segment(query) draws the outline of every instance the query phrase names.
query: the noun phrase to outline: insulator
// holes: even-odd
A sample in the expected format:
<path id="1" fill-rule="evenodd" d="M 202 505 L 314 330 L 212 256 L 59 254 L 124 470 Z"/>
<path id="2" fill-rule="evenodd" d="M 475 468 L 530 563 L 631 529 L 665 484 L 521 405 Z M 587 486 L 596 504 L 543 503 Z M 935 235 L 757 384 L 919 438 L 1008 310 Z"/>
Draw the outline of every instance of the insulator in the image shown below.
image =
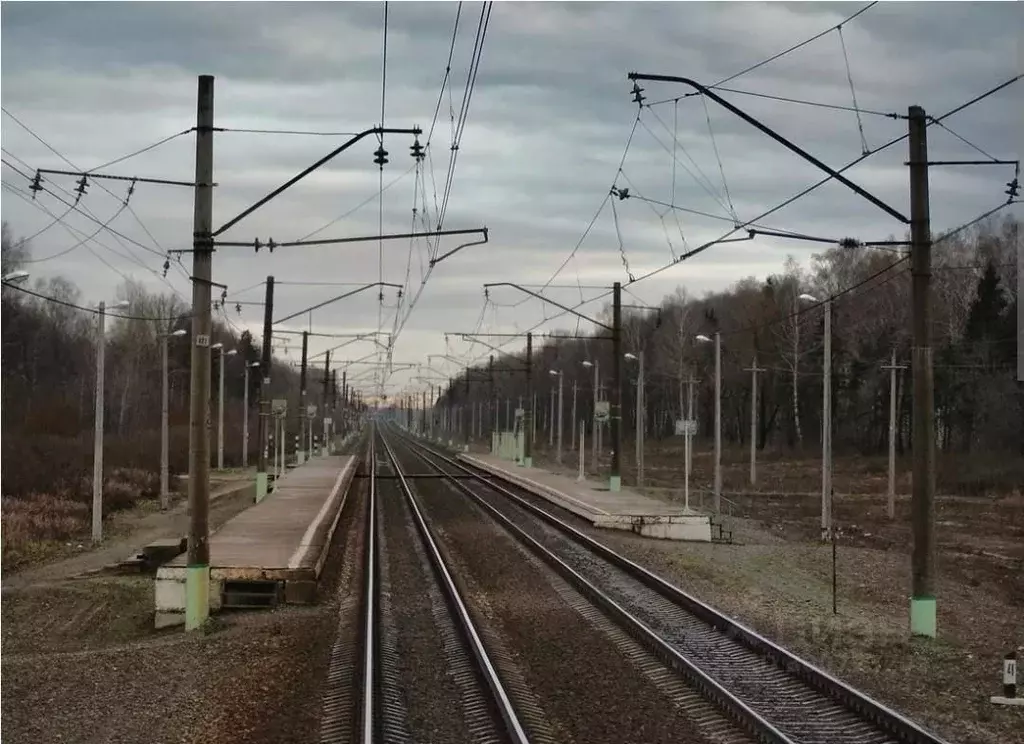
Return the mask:
<path id="1" fill-rule="evenodd" d="M 271 254 L 272 252 L 273 254 L 274 249 L 277 245 L 272 238 L 268 238 L 267 244 L 266 244 Z"/>
<path id="2" fill-rule="evenodd" d="M 642 104 L 645 99 L 645 96 L 642 95 L 644 89 L 640 87 L 638 83 L 634 81 L 634 86 L 632 91 L 633 101 L 639 105 L 643 105 Z"/>
<path id="3" fill-rule="evenodd" d="M 236 303 L 235 310 L 236 308 L 236 312 L 239 316 L 241 314 L 242 308 L 240 303 Z"/>
<path id="4" fill-rule="evenodd" d="M 258 253 L 260 248 L 262 244 L 260 242 L 258 238 L 257 237 L 254 241 L 254 247 L 255 253 Z"/>
<path id="5" fill-rule="evenodd" d="M 417 138 L 414 143 L 410 148 L 411 154 L 414 159 L 418 161 L 422 161 L 425 157 L 425 152 L 423 147 Z"/>
<path id="6" fill-rule="evenodd" d="M 83 175 L 79 181 L 75 191 L 80 195 L 85 195 L 87 190 L 88 183 L 85 175 Z"/>
<path id="7" fill-rule="evenodd" d="M 42 181 L 40 173 L 37 171 L 29 187 L 33 194 L 33 200 L 36 196 L 36 192 L 43 190 L 43 186 L 41 184 Z"/>
<path id="8" fill-rule="evenodd" d="M 382 167 L 389 162 L 388 157 L 388 153 L 381 145 L 375 152 L 374 163 Z"/>

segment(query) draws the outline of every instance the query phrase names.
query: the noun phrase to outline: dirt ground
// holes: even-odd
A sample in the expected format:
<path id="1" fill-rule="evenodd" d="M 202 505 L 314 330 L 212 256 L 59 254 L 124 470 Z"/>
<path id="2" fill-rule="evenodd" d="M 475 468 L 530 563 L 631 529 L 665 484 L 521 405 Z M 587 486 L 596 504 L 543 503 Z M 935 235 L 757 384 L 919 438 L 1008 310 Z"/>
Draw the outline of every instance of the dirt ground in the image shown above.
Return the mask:
<path id="1" fill-rule="evenodd" d="M 153 539 L 180 536 L 187 528 L 187 509 L 180 495 L 167 513 L 145 506 L 119 514 L 108 528 L 109 539 L 100 550 L 83 547 L 67 558 L 5 574 L 2 589 L 2 726 L 11 741 L 112 742 L 285 742 L 314 740 L 319 714 L 319 696 L 307 692 L 322 679 L 335 623 L 330 590 L 322 604 L 256 613 L 223 613 L 214 617 L 202 633 L 185 634 L 180 628 L 153 629 L 153 577 L 97 572 L 101 568 L 131 555 Z M 252 503 L 248 497 L 218 496 L 247 475 L 239 474 L 214 489 L 210 517 L 213 530 Z M 343 540 L 332 549 L 332 570 L 323 579 L 330 589 L 337 583 Z M 352 517 L 343 516 L 340 534 Z"/>
<path id="2" fill-rule="evenodd" d="M 745 453 L 731 453 L 723 466 L 726 498 L 734 515 L 735 545 L 708 545 L 655 541 L 591 528 L 591 533 L 706 601 L 950 739 L 967 744 L 1005 744 L 1024 741 L 1024 709 L 993 706 L 988 697 L 1000 693 L 1002 656 L 1010 650 L 1024 651 L 1024 490 L 1010 486 L 976 494 L 979 489 L 944 489 L 941 479 L 936 501 L 938 640 L 911 639 L 908 632 L 911 545 L 909 475 L 904 469 L 898 478 L 895 520 L 886 513 L 886 458 L 836 458 L 834 516 L 840 531 L 837 550 L 837 615 L 832 615 L 831 546 L 820 545 L 820 459 L 770 460 L 758 463 L 758 490 L 750 491 Z M 649 495 L 672 501 L 681 501 L 682 452 L 650 446 L 645 455 L 645 479 Z M 712 468 L 711 453 L 696 453 L 691 504 L 709 503 Z M 534 457 L 538 466 L 559 469 L 543 450 Z M 636 477 L 629 461 L 623 472 L 626 486 Z M 576 453 L 567 453 L 564 462 L 578 463 Z"/>

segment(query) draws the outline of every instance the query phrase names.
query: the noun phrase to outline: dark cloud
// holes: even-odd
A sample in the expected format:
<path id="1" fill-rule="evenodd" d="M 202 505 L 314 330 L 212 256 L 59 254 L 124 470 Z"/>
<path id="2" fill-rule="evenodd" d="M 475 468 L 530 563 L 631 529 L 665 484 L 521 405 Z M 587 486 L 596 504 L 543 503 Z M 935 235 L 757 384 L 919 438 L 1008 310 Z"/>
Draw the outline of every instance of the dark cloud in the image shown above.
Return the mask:
<path id="1" fill-rule="evenodd" d="M 445 349 L 439 330 L 463 330 L 479 322 L 486 280 L 543 284 L 564 261 L 613 183 L 644 196 L 717 216 L 668 211 L 635 198 L 614 202 L 619 230 L 607 206 L 551 292 L 560 303 L 580 301 L 575 284 L 604 284 L 624 277 L 623 254 L 636 276 L 664 265 L 680 252 L 720 236 L 732 227 L 731 211 L 748 220 L 822 178 L 820 172 L 716 104 L 691 96 L 644 111 L 621 170 L 617 168 L 637 113 L 625 74 L 631 70 L 678 75 L 715 83 L 837 23 L 863 6 L 846 3 L 516 3 L 495 4 L 457 163 L 445 227 L 490 227 L 492 243 L 460 252 L 433 271 L 398 345 L 395 358 L 417 359 Z M 382 5 L 372 3 L 9 3 L 2 6 L 4 106 L 79 167 L 93 167 L 193 125 L 196 74 L 215 74 L 217 124 L 230 128 L 362 131 L 380 120 Z M 726 84 L 738 90 L 850 107 L 847 59 L 861 109 L 903 115 L 911 103 L 940 114 L 1019 72 L 1020 4 L 881 3 L 844 27 L 845 58 L 837 32 Z M 316 237 L 409 231 L 413 204 L 433 218 L 442 199 L 453 117 L 460 108 L 481 4 L 464 4 L 451 71 L 452 91 L 442 96 L 429 167 L 419 184 L 408 174 L 385 193 L 382 213 L 374 197 L 382 177 L 370 160 L 377 141 L 369 137 L 231 231 L 231 239 L 296 239 L 370 201 Z M 430 126 L 457 16 L 455 3 L 392 3 L 389 12 L 387 124 Z M 345 138 L 225 133 L 216 135 L 216 223 L 220 224 L 339 144 Z M 814 107 L 723 91 L 722 95 L 831 165 L 842 166 L 861 155 L 863 139 L 871 149 L 905 133 L 904 120 Z M 215 258 L 216 277 L 237 292 L 271 274 L 282 280 L 372 282 L 378 279 L 378 245 L 372 243 L 267 251 L 225 247 Z M 820 245 L 762 238 L 713 248 L 631 288 L 650 302 L 683 285 L 694 293 L 722 288 L 739 278 L 779 270 L 788 253 L 805 262 Z M 770 226 L 830 237 L 903 235 L 903 226 L 838 183 L 831 183 L 765 220 Z M 167 286 L 124 254 L 158 271 L 161 259 L 111 235 L 100 235 L 102 243 L 32 267 L 35 274 L 72 277 L 91 301 L 112 297 L 123 272 L 158 290 Z M 140 186 L 131 203 L 148 232 L 127 212 L 111 225 L 157 252 L 187 246 L 191 235 L 192 197 L 186 190 Z M 1008 171 L 937 168 L 932 174 L 933 225 L 939 230 L 968 220 L 999 202 Z M 998 157 L 1016 158 L 1022 106 L 1016 86 L 948 120 L 949 128 Z M 905 141 L 851 169 L 848 176 L 900 210 L 908 210 Z M 389 289 L 382 309 L 373 290 L 315 313 L 316 326 L 339 331 L 392 326 L 395 298 Z M 190 135 L 114 167 L 114 172 L 191 179 L 194 160 Z M 394 241 L 383 245 L 384 277 L 416 295 L 426 268 L 423 241 Z M 2 146 L 31 168 L 67 165 L 5 117 Z M 531 301 L 514 308 L 488 307 L 481 322 L 492 330 L 524 329 L 554 313 Z M 31 234 L 50 221 L 36 207 L 4 191 L 3 214 L 18 233 Z M 281 285 L 276 298 L 283 315 L 340 293 L 340 288 Z M 952 133 L 931 127 L 930 150 L 947 158 L 979 156 Z M 409 137 L 388 137 L 387 184 L 410 168 Z M 116 213 L 126 188 L 117 183 L 110 197 L 93 184 L 85 201 L 101 221 Z M 52 255 L 77 241 L 58 225 L 32 241 L 35 257 Z M 689 93 L 680 85 L 644 84 L 648 102 Z M 189 293 L 184 268 L 174 268 L 167 277 L 183 296 Z M 232 321 L 256 328 L 260 314 L 249 307 Z M 496 290 L 491 299 L 503 305 L 521 300 L 511 290 Z M 5 166 L 3 181 L 24 191 L 25 181 Z M 90 233 L 96 225 L 74 214 L 67 224 Z M 44 194 L 37 202 L 59 214 L 66 209 Z M 365 344 L 349 347 L 353 359 L 372 350 Z M 54 182 L 72 190 L 73 178 Z"/>

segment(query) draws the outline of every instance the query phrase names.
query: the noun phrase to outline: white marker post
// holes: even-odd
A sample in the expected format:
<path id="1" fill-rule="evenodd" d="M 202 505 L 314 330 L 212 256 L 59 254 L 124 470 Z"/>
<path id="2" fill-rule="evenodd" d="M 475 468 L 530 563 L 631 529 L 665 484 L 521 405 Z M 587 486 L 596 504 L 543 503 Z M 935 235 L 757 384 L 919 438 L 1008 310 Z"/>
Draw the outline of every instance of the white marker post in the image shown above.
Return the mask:
<path id="1" fill-rule="evenodd" d="M 992 703 L 1001 705 L 1024 706 L 1024 697 L 1018 697 L 1016 680 L 1017 674 L 1017 655 L 1016 651 L 1011 651 L 1004 656 L 1003 663 L 1003 696 L 993 696 L 989 699 Z"/>

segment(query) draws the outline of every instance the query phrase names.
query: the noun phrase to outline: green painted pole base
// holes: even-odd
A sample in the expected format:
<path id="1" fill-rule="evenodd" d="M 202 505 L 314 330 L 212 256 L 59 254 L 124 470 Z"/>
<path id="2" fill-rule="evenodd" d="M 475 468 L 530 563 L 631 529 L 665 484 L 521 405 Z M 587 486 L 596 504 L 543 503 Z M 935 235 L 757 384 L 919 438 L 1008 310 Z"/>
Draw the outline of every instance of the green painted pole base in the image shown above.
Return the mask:
<path id="1" fill-rule="evenodd" d="M 268 493 L 268 474 L 265 472 L 258 472 L 256 476 L 256 495 L 255 502 L 258 503 L 265 499 Z"/>
<path id="2" fill-rule="evenodd" d="M 933 638 L 937 635 L 936 601 L 934 597 L 916 597 L 911 599 L 910 615 L 911 635 Z"/>
<path id="3" fill-rule="evenodd" d="M 609 481 L 609 492 L 621 492 L 621 476 L 611 475 Z"/>
<path id="4" fill-rule="evenodd" d="M 528 456 L 524 458 L 524 466 L 528 468 L 532 468 L 533 466 L 533 460 L 532 456 Z"/>
<path id="5" fill-rule="evenodd" d="M 302 450 L 298 450 L 296 454 L 297 456 L 297 465 L 302 465 L 305 461 L 305 452 Z"/>
<path id="6" fill-rule="evenodd" d="M 208 565 L 188 566 L 186 570 L 186 617 L 185 630 L 189 631 L 198 629 L 205 623 L 209 616 L 209 599 L 210 569 Z"/>

